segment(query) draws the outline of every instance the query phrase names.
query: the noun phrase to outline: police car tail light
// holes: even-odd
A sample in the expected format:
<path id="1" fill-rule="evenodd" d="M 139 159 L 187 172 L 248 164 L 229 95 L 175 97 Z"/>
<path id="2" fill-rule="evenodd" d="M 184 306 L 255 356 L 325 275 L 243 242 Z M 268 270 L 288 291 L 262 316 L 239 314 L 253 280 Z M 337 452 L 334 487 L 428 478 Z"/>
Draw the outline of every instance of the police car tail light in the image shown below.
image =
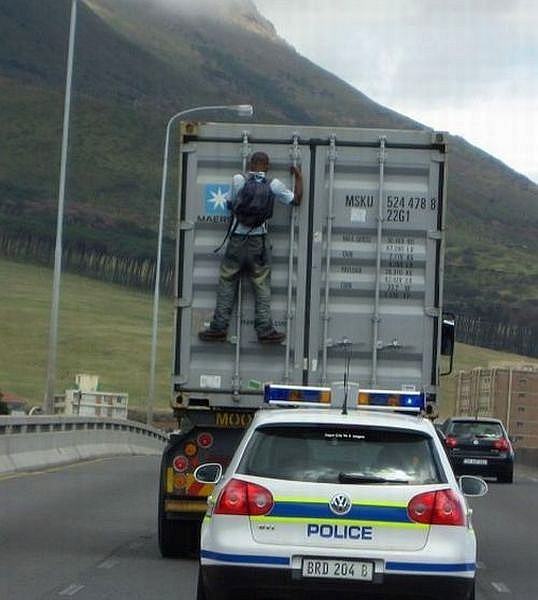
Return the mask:
<path id="1" fill-rule="evenodd" d="M 254 516 L 266 514 L 272 509 L 274 502 L 272 495 L 267 489 L 256 484 L 235 479 L 232 479 L 225 487 L 222 491 L 218 499 L 214 514 L 243 515 Z"/>
<path id="2" fill-rule="evenodd" d="M 408 505 L 408 514 L 411 519 L 416 522 L 431 525 L 439 525 L 462 526 L 466 525 L 466 520 L 464 508 L 460 499 L 456 493 L 450 489 L 422 493 L 412 498 Z"/>

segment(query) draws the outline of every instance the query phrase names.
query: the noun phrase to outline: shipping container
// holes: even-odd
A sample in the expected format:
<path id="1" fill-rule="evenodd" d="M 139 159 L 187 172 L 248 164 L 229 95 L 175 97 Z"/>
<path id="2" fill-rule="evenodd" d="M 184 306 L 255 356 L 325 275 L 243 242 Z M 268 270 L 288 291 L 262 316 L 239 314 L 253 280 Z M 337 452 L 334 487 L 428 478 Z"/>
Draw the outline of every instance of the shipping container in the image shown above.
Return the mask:
<path id="1" fill-rule="evenodd" d="M 309 385 L 328 385 L 343 378 L 345 352 L 352 348 L 350 379 L 368 389 L 419 389 L 433 395 L 437 394 L 441 320 L 445 198 L 445 147 L 443 134 L 421 131 L 390 131 L 258 125 L 205 124 L 184 126 L 181 149 L 182 182 L 179 206 L 176 335 L 173 387 L 176 399 L 186 407 L 258 407 L 265 381 Z M 221 255 L 214 252 L 225 236 L 229 216 L 223 199 L 234 173 L 246 171 L 246 158 L 254 151 L 264 151 L 270 156 L 270 175 L 293 187 L 288 167 L 295 163 L 302 168 L 305 192 L 301 206 L 293 209 L 277 205 L 270 226 L 273 262 L 272 277 L 272 307 L 275 326 L 288 334 L 284 344 L 276 346 L 259 345 L 254 330 L 253 294 L 245 277 L 241 285 L 236 315 L 224 345 L 199 341 L 197 332 L 208 326 L 214 309 Z"/>
<path id="2" fill-rule="evenodd" d="M 298 126 L 182 123 L 181 130 L 175 294 L 175 336 L 172 387 L 173 403 L 180 427 L 164 451 L 161 467 L 159 514 L 159 544 L 163 556 L 185 555 L 192 551 L 209 489 L 197 483 L 192 473 L 201 460 L 214 460 L 226 466 L 245 426 L 262 403 L 265 383 L 339 387 L 348 363 L 350 389 L 422 391 L 433 403 L 438 395 L 440 355 L 453 353 L 453 322 L 442 313 L 446 166 L 445 134 L 428 131 L 381 130 Z M 248 157 L 259 150 L 270 157 L 269 178 L 277 178 L 293 189 L 290 165 L 300 166 L 305 190 L 301 206 L 290 208 L 276 203 L 267 241 L 272 253 L 272 310 L 275 327 L 287 334 L 284 343 L 274 345 L 259 344 L 254 327 L 254 298 L 247 276 L 239 284 L 235 313 L 225 342 L 200 341 L 198 333 L 209 326 L 214 311 L 222 251 L 218 252 L 230 222 L 225 199 L 234 174 L 247 172 Z M 210 446 L 198 442 L 211 440 Z"/>

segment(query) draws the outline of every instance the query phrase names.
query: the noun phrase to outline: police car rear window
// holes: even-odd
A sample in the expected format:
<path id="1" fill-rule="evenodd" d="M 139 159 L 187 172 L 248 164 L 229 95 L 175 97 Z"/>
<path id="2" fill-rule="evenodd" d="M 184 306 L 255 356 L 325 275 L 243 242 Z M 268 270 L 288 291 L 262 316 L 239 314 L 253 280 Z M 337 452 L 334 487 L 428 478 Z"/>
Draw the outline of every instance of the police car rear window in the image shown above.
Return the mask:
<path id="1" fill-rule="evenodd" d="M 443 481 L 434 444 L 429 436 L 420 433 L 385 428 L 317 426 L 297 426 L 262 426 L 255 431 L 244 453 L 238 468 L 239 473 L 256 476 L 288 480 L 298 480 L 314 482 L 365 484 L 429 484 Z"/>

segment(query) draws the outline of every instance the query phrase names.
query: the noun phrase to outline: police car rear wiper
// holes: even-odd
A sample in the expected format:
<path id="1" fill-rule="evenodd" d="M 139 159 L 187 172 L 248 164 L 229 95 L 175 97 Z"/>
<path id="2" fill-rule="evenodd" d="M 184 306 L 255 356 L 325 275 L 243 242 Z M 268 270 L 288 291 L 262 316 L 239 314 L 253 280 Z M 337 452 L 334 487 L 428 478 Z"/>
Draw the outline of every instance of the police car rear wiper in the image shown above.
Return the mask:
<path id="1" fill-rule="evenodd" d="M 362 483 L 366 484 L 368 483 L 391 484 L 407 484 L 410 482 L 406 480 L 389 479 L 381 477 L 371 476 L 364 475 L 356 473 L 351 473 L 339 472 L 338 478 L 340 483 Z"/>

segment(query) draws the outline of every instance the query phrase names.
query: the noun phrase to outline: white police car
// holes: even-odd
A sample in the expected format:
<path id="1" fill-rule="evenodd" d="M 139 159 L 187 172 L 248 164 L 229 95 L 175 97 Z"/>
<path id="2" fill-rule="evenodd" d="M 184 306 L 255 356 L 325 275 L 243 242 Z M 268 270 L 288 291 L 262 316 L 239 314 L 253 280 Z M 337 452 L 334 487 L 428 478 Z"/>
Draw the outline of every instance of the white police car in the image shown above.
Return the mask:
<path id="1" fill-rule="evenodd" d="M 464 476 L 458 485 L 444 450 L 431 422 L 420 416 L 386 411 L 326 409 L 303 408 L 259 411 L 243 439 L 223 477 L 219 465 L 201 465 L 195 475 L 202 482 L 218 481 L 202 526 L 198 600 L 218 600 L 226 598 L 317 598 L 331 594 L 362 598 L 452 599 L 473 600 L 477 544 L 462 486 L 468 495 L 482 495 L 488 490 L 483 480 Z M 360 392 L 358 402 L 388 403 L 399 409 L 416 404 L 416 398 L 397 392 Z M 329 391 L 318 389 L 305 391 L 303 400 L 324 402 Z M 283 402 L 285 385 L 267 392 Z M 287 387 L 295 404 L 301 388 Z"/>

